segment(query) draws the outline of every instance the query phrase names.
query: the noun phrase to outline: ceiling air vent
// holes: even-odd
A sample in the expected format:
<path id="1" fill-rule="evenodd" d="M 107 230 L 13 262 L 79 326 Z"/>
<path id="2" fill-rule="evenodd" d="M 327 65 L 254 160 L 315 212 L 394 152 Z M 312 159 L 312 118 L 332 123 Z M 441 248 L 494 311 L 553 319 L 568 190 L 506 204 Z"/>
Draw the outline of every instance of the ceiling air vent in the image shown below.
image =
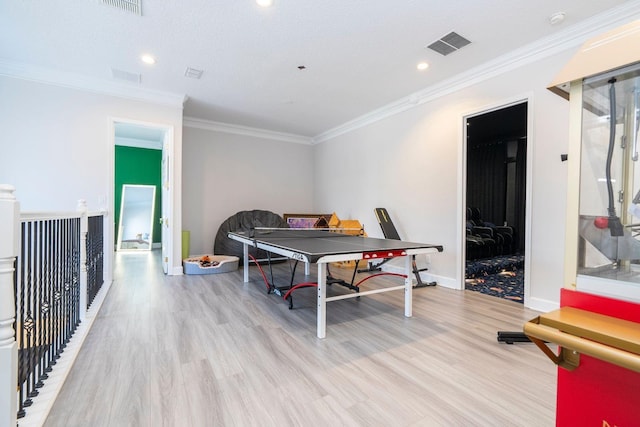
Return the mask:
<path id="1" fill-rule="evenodd" d="M 440 39 L 434 42 L 427 47 L 445 56 L 460 49 L 465 46 L 471 43 L 470 41 L 465 38 L 454 32 L 451 32 Z"/>
<path id="2" fill-rule="evenodd" d="M 141 0 L 102 0 L 102 3 L 107 5 L 112 6 L 125 11 L 139 15 L 141 15 Z"/>
<path id="3" fill-rule="evenodd" d="M 141 81 L 141 75 L 137 73 L 130 72 L 113 68 L 111 68 L 112 73 L 112 77 L 117 80 L 120 80 L 139 84 Z"/>
<path id="4" fill-rule="evenodd" d="M 203 73 L 203 70 L 199 70 L 194 68 L 188 67 L 187 67 L 184 75 L 189 78 L 200 79 Z"/>

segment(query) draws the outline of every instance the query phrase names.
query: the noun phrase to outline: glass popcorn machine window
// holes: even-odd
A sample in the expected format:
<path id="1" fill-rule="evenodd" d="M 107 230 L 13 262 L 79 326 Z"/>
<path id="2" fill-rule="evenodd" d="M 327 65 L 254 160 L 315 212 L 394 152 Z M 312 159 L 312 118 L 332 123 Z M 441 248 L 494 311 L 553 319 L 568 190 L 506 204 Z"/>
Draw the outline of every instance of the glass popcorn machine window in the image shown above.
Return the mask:
<path id="1" fill-rule="evenodd" d="M 638 137 L 640 118 L 640 63 L 584 80 L 582 94 L 582 144 L 581 153 L 578 264 L 578 274 L 622 281 L 640 283 L 640 149 Z"/>

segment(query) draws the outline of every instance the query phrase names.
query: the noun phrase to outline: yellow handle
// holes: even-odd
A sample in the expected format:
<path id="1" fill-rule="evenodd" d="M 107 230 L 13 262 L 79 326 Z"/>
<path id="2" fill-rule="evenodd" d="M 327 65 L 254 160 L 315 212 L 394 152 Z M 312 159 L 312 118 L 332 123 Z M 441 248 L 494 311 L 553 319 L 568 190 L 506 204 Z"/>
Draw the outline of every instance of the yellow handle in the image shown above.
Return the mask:
<path id="1" fill-rule="evenodd" d="M 630 370 L 640 373 L 640 355 L 622 350 L 597 342 L 586 339 L 560 331 L 551 327 L 539 324 L 539 318 L 535 318 L 524 325 L 524 333 L 556 364 L 570 370 L 578 366 L 567 361 L 563 355 L 557 356 L 545 345 L 543 341 L 555 343 L 567 350 L 587 355 Z"/>

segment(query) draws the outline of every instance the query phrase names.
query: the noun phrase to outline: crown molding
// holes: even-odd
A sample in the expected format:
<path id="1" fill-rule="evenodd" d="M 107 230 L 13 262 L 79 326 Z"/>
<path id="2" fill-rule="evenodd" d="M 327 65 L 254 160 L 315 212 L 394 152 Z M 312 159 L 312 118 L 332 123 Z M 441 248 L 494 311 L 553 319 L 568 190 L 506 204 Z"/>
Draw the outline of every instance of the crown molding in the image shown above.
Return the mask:
<path id="1" fill-rule="evenodd" d="M 189 127 L 301 144 L 316 144 L 324 142 L 444 96 L 534 62 L 580 45 L 584 41 L 605 31 L 640 18 L 640 0 L 633 0 L 585 20 L 553 35 L 522 47 L 439 83 L 416 92 L 312 137 L 206 120 L 188 117 L 183 117 L 183 125 Z M 186 94 L 177 94 L 146 89 L 103 79 L 92 78 L 78 74 L 43 68 L 27 64 L 0 59 L 0 75 L 135 100 L 173 107 L 182 108 L 188 98 Z"/>
<path id="2" fill-rule="evenodd" d="M 188 127 L 233 134 L 249 136 L 279 141 L 309 145 L 313 143 L 312 138 L 305 136 L 295 134 L 272 131 L 264 129 L 213 121 L 184 116 L 183 121 L 183 126 Z"/>
<path id="3" fill-rule="evenodd" d="M 166 106 L 175 107 L 182 109 L 187 97 L 186 95 L 152 90 L 102 79 L 94 78 L 74 73 L 66 72 L 0 59 L 0 74 L 9 77 L 39 82 L 57 86 L 75 89 L 139 101 L 143 101 Z"/>
<path id="4" fill-rule="evenodd" d="M 553 35 L 542 39 L 517 49 L 488 62 L 468 70 L 427 88 L 409 95 L 324 132 L 312 138 L 314 144 L 324 142 L 423 104 L 531 63 L 578 46 L 588 39 L 613 28 L 640 18 L 640 0 L 634 0 L 585 20 Z"/>

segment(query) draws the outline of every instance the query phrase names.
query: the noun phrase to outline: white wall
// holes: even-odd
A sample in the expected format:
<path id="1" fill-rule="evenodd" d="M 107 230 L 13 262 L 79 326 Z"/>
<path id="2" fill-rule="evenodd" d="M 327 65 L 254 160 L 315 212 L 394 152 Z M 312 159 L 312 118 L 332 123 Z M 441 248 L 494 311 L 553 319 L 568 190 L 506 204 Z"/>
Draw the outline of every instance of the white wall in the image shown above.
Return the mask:
<path id="1" fill-rule="evenodd" d="M 115 118 L 158 123 L 174 127 L 175 170 L 176 177 L 181 177 L 182 107 L 164 106 L 24 80 L 0 76 L 0 183 L 14 184 L 23 211 L 75 211 L 78 199 L 85 199 L 90 210 L 107 209 L 113 219 L 113 163 L 114 151 L 110 118 Z M 175 235 L 174 256 L 178 268 L 181 268 L 180 244 L 181 196 L 179 187 L 175 193 L 174 224 L 178 224 Z M 106 238 L 113 243 L 113 229 Z"/>
<path id="2" fill-rule="evenodd" d="M 239 211 L 259 209 L 272 211 L 280 215 L 287 213 L 313 213 L 313 147 L 309 145 L 271 140 L 185 126 L 183 133 L 183 229 L 191 231 L 190 255 L 212 253 L 215 236 L 221 223 Z"/>
<path id="3" fill-rule="evenodd" d="M 377 207 L 386 207 L 403 240 L 444 244 L 444 252 L 430 257 L 430 272 L 442 285 L 461 288 L 463 207 L 461 195 L 463 159 L 463 125 L 465 116 L 520 99 L 529 98 L 530 117 L 528 141 L 530 145 L 532 172 L 531 195 L 530 294 L 526 301 L 528 306 L 546 311 L 557 306 L 563 278 L 566 164 L 560 161 L 560 155 L 567 150 L 569 103 L 545 88 L 572 53 L 565 52 L 436 99 L 315 146 L 315 207 L 323 211 L 336 211 L 340 217 L 361 219 L 369 236 L 383 236 L 372 211 Z"/>
<path id="4" fill-rule="evenodd" d="M 218 225 L 239 210 L 266 209 L 280 214 L 288 212 L 337 212 L 340 217 L 361 220 L 370 236 L 382 236 L 372 209 L 386 206 L 403 239 L 444 244 L 446 252 L 431 257 L 431 272 L 443 286 L 461 287 L 462 217 L 461 186 L 463 116 L 528 96 L 531 116 L 529 140 L 533 178 L 531 185 L 531 240 L 528 305 L 545 311 L 557 304 L 563 271 L 564 221 L 566 182 L 566 163 L 560 163 L 560 154 L 567 151 L 568 123 L 568 102 L 544 89 L 571 54 L 566 52 L 447 95 L 315 146 L 284 142 L 187 127 L 182 130 L 182 113 L 179 109 L 0 76 L 0 117 L 2 122 L 0 138 L 0 182 L 14 184 L 23 210 L 74 210 L 78 199 L 85 198 L 91 210 L 105 206 L 112 212 L 112 152 L 109 124 L 109 117 L 172 125 L 175 129 L 175 174 L 183 179 L 183 188 L 176 188 L 176 243 L 180 243 L 180 229 L 191 230 L 191 253 L 211 252 Z M 180 244 L 174 246 L 175 261 L 180 264 Z"/>

